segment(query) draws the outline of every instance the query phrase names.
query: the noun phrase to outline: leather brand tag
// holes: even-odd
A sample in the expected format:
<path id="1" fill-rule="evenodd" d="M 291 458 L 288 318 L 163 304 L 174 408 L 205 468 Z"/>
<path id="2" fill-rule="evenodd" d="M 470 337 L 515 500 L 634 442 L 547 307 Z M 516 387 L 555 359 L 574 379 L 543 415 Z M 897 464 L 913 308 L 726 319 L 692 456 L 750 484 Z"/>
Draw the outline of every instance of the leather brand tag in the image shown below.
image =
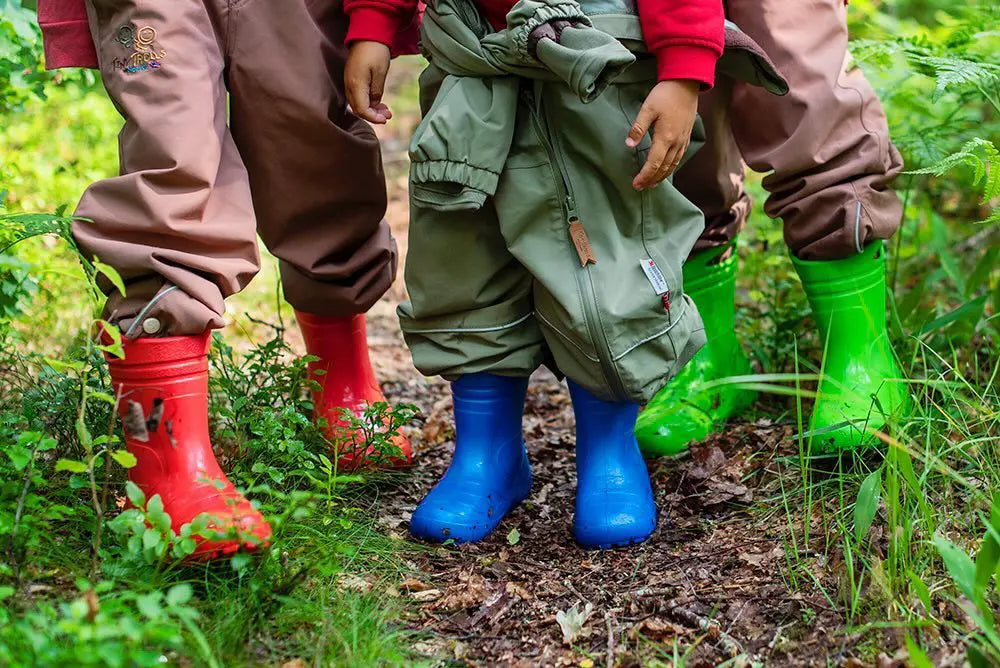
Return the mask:
<path id="1" fill-rule="evenodd" d="M 582 268 L 589 264 L 596 264 L 597 262 L 586 231 L 582 223 L 578 219 L 574 219 L 570 222 L 569 229 L 570 235 L 580 261 Z"/>

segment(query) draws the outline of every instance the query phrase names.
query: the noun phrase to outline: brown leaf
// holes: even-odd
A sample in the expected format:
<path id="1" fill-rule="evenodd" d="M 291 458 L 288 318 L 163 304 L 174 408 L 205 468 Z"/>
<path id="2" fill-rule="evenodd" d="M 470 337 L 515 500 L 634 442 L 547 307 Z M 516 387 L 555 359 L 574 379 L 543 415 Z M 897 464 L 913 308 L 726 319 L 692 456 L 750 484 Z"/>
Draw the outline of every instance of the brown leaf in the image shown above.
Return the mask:
<path id="1" fill-rule="evenodd" d="M 434 601 L 441 598 L 443 594 L 440 589 L 428 589 L 420 591 L 412 592 L 410 597 L 419 602 L 427 602 Z"/>
<path id="2" fill-rule="evenodd" d="M 481 575 L 468 571 L 462 571 L 458 577 L 458 582 L 448 587 L 443 597 L 433 606 L 437 609 L 454 612 L 480 605 L 488 596 L 485 579 Z"/>
<path id="3" fill-rule="evenodd" d="M 93 589 L 89 589 L 85 592 L 84 596 L 87 606 L 87 620 L 92 623 L 93 623 L 100 610 L 99 600 L 96 593 Z"/>
<path id="4" fill-rule="evenodd" d="M 426 591 L 434 588 L 433 586 L 414 578 L 408 578 L 401 583 L 399 586 L 411 593 Z"/>
<path id="5" fill-rule="evenodd" d="M 649 617 L 636 624 L 630 629 L 629 634 L 632 639 L 637 639 L 640 635 L 647 638 L 661 640 L 665 638 L 680 636 L 687 633 L 687 629 L 670 621 L 655 617 Z"/>
<path id="6" fill-rule="evenodd" d="M 149 437 L 146 424 L 146 420 L 143 409 L 140 403 L 131 399 L 126 402 L 126 407 L 125 414 L 122 419 L 123 426 L 129 437 L 140 442 L 149 442 Z"/>
<path id="7" fill-rule="evenodd" d="M 721 449 L 713 445 L 694 446 L 691 450 L 692 460 L 691 465 L 687 473 L 688 477 L 694 480 L 705 480 L 709 478 L 718 471 L 722 469 L 726 462 L 725 456 Z"/>
<path id="8" fill-rule="evenodd" d="M 506 585 L 506 589 L 507 593 L 518 597 L 526 601 L 532 600 L 534 597 L 532 593 L 519 584 L 514 582 L 508 582 Z"/>

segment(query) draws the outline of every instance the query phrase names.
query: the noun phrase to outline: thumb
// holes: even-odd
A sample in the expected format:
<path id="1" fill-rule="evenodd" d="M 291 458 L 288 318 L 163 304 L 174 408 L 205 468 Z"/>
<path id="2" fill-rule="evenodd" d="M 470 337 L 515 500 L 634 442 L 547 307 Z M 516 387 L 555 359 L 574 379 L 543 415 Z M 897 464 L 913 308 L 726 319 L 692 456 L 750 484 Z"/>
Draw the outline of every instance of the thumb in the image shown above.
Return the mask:
<path id="1" fill-rule="evenodd" d="M 656 114 L 650 106 L 644 103 L 641 107 L 635 121 L 630 129 L 625 142 L 627 147 L 634 148 L 640 143 L 642 139 L 648 132 L 651 125 L 656 118 Z"/>

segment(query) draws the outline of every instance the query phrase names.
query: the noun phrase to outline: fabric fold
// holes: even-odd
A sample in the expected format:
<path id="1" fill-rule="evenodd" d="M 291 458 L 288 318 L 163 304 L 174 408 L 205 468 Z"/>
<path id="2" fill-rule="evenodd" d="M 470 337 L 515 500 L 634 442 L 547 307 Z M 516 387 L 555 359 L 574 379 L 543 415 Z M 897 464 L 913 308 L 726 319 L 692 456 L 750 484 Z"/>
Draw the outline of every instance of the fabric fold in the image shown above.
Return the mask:
<path id="1" fill-rule="evenodd" d="M 635 61 L 635 56 L 614 37 L 594 28 L 576 0 L 520 0 L 508 14 L 508 28 L 495 33 L 470 3 L 459 0 L 439 0 L 428 7 L 424 17 L 422 42 L 431 67 L 443 72 L 443 79 L 432 106 L 426 112 L 410 143 L 410 193 L 417 204 L 440 211 L 477 210 L 496 192 L 497 182 L 507 160 L 513 138 L 521 79 L 564 82 L 582 101 L 589 102 L 598 96 Z M 559 42 L 545 37 L 531 45 L 533 31 L 558 20 L 572 25 L 560 31 Z"/>

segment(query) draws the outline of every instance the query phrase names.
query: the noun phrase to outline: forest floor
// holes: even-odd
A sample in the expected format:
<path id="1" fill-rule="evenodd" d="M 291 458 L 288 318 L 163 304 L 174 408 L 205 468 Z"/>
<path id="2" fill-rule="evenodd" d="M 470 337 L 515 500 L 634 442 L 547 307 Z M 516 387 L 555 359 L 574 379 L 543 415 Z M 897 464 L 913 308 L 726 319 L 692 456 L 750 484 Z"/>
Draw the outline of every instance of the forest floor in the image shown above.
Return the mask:
<path id="1" fill-rule="evenodd" d="M 659 663 L 694 666 L 730 664 L 886 666 L 906 666 L 905 637 L 890 624 L 853 627 L 843 613 L 849 583 L 830 523 L 835 508 L 803 503 L 803 494 L 815 484 L 834 484 L 836 463 L 812 462 L 803 475 L 793 416 L 734 424 L 679 458 L 648 461 L 659 510 L 658 530 L 641 546 L 609 551 L 586 551 L 575 544 L 570 531 L 575 488 L 574 421 L 566 387 L 544 368 L 531 379 L 523 428 L 534 475 L 533 494 L 482 543 L 421 549 L 408 561 L 411 571 L 388 592 L 408 600 L 406 626 L 429 634 L 416 647 L 423 654 L 488 665 L 624 665 Z M 407 521 L 415 505 L 445 471 L 453 450 L 452 405 L 446 382 L 422 377 L 413 367 L 393 311 L 406 294 L 401 278 L 370 315 L 369 340 L 377 371 L 389 401 L 411 403 L 420 409 L 421 419 L 408 433 L 417 451 L 414 469 L 380 491 L 378 524 L 392 536 L 407 537 Z M 391 198 L 388 213 L 404 264 L 407 244 L 406 142 L 418 120 L 415 110 L 404 108 L 387 127 L 379 128 Z M 964 646 L 942 640 L 933 655 L 936 665 L 959 665 L 964 659 Z M 407 99 L 406 86 L 415 79 L 407 64 L 394 71 L 396 99 Z M 815 509 L 812 518 L 800 516 L 806 504 Z"/>
<path id="2" fill-rule="evenodd" d="M 596 665 L 633 665 L 657 660 L 692 666 L 713 665 L 735 658 L 734 665 L 903 665 L 903 656 L 891 658 L 902 641 L 889 630 L 850 629 L 836 600 L 844 585 L 844 564 L 828 558 L 822 517 L 811 518 L 811 544 L 793 546 L 792 534 L 803 535 L 802 503 L 783 508 L 790 490 L 802 484 L 793 425 L 766 420 L 734 425 L 691 450 L 687 457 L 649 461 L 659 512 L 658 528 L 651 539 L 640 546 L 609 551 L 585 551 L 574 543 L 570 531 L 575 485 L 573 414 L 565 386 L 544 369 L 533 376 L 526 405 L 524 432 L 534 471 L 533 494 L 483 543 L 418 550 L 408 563 L 413 570 L 389 592 L 412 601 L 406 621 L 408 628 L 431 633 L 417 648 L 422 653 L 489 665 L 576 665 L 589 659 Z M 450 396 L 446 383 L 420 376 L 413 368 L 388 301 L 382 302 L 371 317 L 369 339 L 377 369 L 390 401 L 416 404 L 424 418 L 409 433 L 417 451 L 414 469 L 384 488 L 380 496 L 378 524 L 391 535 L 406 536 L 409 513 L 447 467 L 454 446 Z M 936 659 L 943 665 L 964 659 L 964 650 L 941 647 Z"/>

